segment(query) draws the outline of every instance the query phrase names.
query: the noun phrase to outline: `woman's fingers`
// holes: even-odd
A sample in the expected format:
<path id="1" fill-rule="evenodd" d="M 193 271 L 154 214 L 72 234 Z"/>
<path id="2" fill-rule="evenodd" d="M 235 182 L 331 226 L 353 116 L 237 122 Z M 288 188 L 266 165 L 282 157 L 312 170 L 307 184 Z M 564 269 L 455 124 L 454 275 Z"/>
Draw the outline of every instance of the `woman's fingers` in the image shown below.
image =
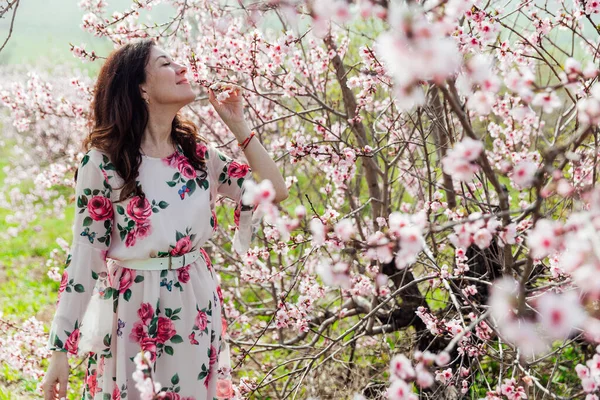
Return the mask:
<path id="1" fill-rule="evenodd" d="M 241 87 L 237 85 L 230 83 L 224 83 L 219 82 L 212 84 L 209 88 L 209 90 L 215 91 L 219 92 L 227 90 L 235 93 L 238 94 L 241 92 Z"/>
<path id="2" fill-rule="evenodd" d="M 53 383 L 47 382 L 46 377 L 42 383 L 42 388 L 44 392 L 44 400 L 53 400 L 57 399 L 57 393 L 55 390 L 56 382 Z"/>
<path id="3" fill-rule="evenodd" d="M 60 385 L 58 393 L 59 399 L 66 398 L 67 392 L 67 386 L 68 376 L 62 375 L 60 376 L 59 377 L 59 385 Z"/>

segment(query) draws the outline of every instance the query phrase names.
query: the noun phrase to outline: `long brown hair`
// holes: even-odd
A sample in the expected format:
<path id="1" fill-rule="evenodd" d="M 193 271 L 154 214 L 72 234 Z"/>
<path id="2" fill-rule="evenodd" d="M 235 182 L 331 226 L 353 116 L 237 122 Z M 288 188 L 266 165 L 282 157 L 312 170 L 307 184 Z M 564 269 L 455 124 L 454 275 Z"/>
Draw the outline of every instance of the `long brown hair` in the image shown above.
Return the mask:
<path id="1" fill-rule="evenodd" d="M 110 53 L 100 70 L 95 86 L 88 125 L 90 132 L 81 145 L 85 153 L 93 146 L 107 155 L 115 167 L 116 171 L 124 181 L 118 201 L 122 201 L 133 194 L 145 197 L 143 190 L 135 183 L 142 158 L 140 150 L 143 134 L 149 119 L 149 112 L 146 104 L 141 95 L 139 85 L 146 81 L 145 67 L 148 61 L 151 49 L 156 43 L 149 38 L 124 45 Z M 180 146 L 192 166 L 206 174 L 206 162 L 196 154 L 196 143 L 200 141 L 207 143 L 206 139 L 199 135 L 197 127 L 192 121 L 185 119 L 178 112 L 172 122 L 171 138 L 175 144 Z"/>

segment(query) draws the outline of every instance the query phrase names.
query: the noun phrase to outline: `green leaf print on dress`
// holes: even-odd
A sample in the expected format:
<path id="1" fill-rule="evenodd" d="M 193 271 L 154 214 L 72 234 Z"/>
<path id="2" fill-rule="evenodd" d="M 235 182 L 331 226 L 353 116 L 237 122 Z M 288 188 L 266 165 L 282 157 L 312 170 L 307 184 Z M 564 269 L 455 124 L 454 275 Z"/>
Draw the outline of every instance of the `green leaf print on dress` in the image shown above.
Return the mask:
<path id="1" fill-rule="evenodd" d="M 179 393 L 181 388 L 180 389 L 179 382 L 179 377 L 178 373 L 176 373 L 171 377 L 170 382 L 171 380 L 171 385 L 169 386 L 164 386 L 160 389 L 159 394 L 162 393 Z M 164 398 L 172 399 L 177 398 L 177 399 L 181 398 L 179 396 L 175 397 L 170 397 L 168 396 Z"/>

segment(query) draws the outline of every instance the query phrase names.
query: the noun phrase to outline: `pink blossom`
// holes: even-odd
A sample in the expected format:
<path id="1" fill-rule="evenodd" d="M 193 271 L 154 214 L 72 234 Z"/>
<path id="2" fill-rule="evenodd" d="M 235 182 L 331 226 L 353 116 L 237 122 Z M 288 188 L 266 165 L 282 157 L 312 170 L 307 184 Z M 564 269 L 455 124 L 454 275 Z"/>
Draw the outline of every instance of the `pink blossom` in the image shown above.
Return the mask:
<path id="1" fill-rule="evenodd" d="M 582 379 L 582 387 L 585 392 L 588 393 L 594 392 L 598 387 L 598 386 L 594 379 L 590 378 L 586 378 Z"/>
<path id="2" fill-rule="evenodd" d="M 487 229 L 483 228 L 485 229 L 479 229 L 473 236 L 474 243 L 481 249 L 485 249 L 485 248 L 489 247 L 490 244 L 493 237 L 492 233 Z"/>
<path id="3" fill-rule="evenodd" d="M 334 231 L 341 240 L 345 242 L 349 241 L 355 232 L 355 227 L 350 219 L 344 219 L 335 224 Z"/>
<path id="4" fill-rule="evenodd" d="M 415 371 L 410 360 L 406 356 L 402 354 L 396 354 L 392 359 L 390 365 L 390 374 L 402 380 L 413 379 L 415 376 Z"/>
<path id="5" fill-rule="evenodd" d="M 272 202 L 275 198 L 275 190 L 271 181 L 267 179 L 262 180 L 261 182 L 257 184 L 252 180 L 246 179 L 243 184 L 244 190 L 241 201 L 245 204 L 267 204 Z"/>
<path id="6" fill-rule="evenodd" d="M 510 379 L 505 379 L 503 384 L 501 386 L 501 393 L 507 397 L 510 400 L 526 399 L 528 397 L 524 391 L 523 387 L 518 386 L 514 378 Z"/>
<path id="7" fill-rule="evenodd" d="M 392 382 L 390 386 L 387 390 L 387 395 L 389 400 L 408 400 L 413 398 L 412 392 L 410 388 L 406 382 L 400 379 L 399 379 Z"/>
<path id="8" fill-rule="evenodd" d="M 319 218 L 314 218 L 310 221 L 309 225 L 312 235 L 312 241 L 315 246 L 321 245 L 324 243 L 326 236 L 325 226 Z"/>
<path id="9" fill-rule="evenodd" d="M 600 11 L 600 1 L 596 0 L 586 0 L 584 1 L 585 7 L 585 12 L 586 14 L 590 14 L 599 13 Z"/>
<path id="10" fill-rule="evenodd" d="M 457 180 L 462 181 L 468 181 L 473 179 L 474 174 L 480 169 L 477 165 L 471 162 L 458 158 L 450 157 L 446 156 L 442 161 L 442 164 L 444 172 L 452 177 Z"/>
<path id="11" fill-rule="evenodd" d="M 391 247 L 392 245 L 387 237 L 380 231 L 376 231 L 374 234 L 370 235 L 367 239 L 367 243 L 369 247 L 366 252 L 366 256 L 372 259 L 376 259 L 383 263 L 390 262 L 393 258 L 392 250 Z"/>
<path id="12" fill-rule="evenodd" d="M 452 368 L 448 368 L 448 369 L 441 371 L 436 371 L 436 377 L 435 379 L 443 384 L 445 384 L 452 378 L 453 374 Z"/>
<path id="13" fill-rule="evenodd" d="M 479 156 L 483 150 L 483 142 L 466 137 L 460 143 L 456 144 L 452 150 L 453 154 L 455 157 L 464 159 L 468 161 L 475 161 Z"/>
<path id="14" fill-rule="evenodd" d="M 332 265 L 328 260 L 322 260 L 316 265 L 315 271 L 321 278 L 326 285 L 331 286 L 340 286 L 349 289 L 353 286 L 350 279 L 350 267 L 348 263 L 344 262 L 337 262 Z"/>
<path id="15" fill-rule="evenodd" d="M 305 217 L 306 215 L 306 208 L 302 205 L 298 205 L 295 209 L 295 213 L 296 217 L 300 219 Z"/>
<path id="16" fill-rule="evenodd" d="M 449 363 L 451 359 L 449 354 L 445 351 L 441 351 L 436 357 L 435 362 L 438 366 L 443 366 Z"/>
<path id="17" fill-rule="evenodd" d="M 585 366 L 581 364 L 578 364 L 575 368 L 575 370 L 577 374 L 580 379 L 588 378 L 590 377 L 590 373 L 589 369 Z"/>
<path id="18" fill-rule="evenodd" d="M 444 159 L 442 159 L 442 166 L 445 173 L 460 181 L 466 181 L 471 180 L 474 174 L 479 169 L 477 165 L 473 163 L 479 156 L 483 150 L 483 146 L 482 142 L 474 140 L 470 138 L 465 138 L 463 141 L 454 146 L 454 148 L 449 151 Z"/>
<path id="19" fill-rule="evenodd" d="M 558 222 L 546 219 L 539 219 L 534 228 L 528 233 L 527 244 L 529 246 L 531 255 L 533 258 L 540 259 L 549 255 L 558 249 L 559 242 L 559 235 L 561 230 L 561 226 Z"/>
<path id="20" fill-rule="evenodd" d="M 469 108 L 479 115 L 488 115 L 491 111 L 494 104 L 496 100 L 496 96 L 492 92 L 479 90 L 474 93 L 468 98 L 467 105 Z"/>
<path id="21" fill-rule="evenodd" d="M 548 90 L 549 91 L 542 92 L 535 95 L 531 103 L 535 106 L 541 106 L 545 113 L 551 113 L 562 104 L 561 100 L 558 97 L 554 91 Z"/>
<path id="22" fill-rule="evenodd" d="M 567 82 L 572 82 L 576 80 L 582 73 L 582 68 L 580 63 L 575 58 L 570 57 L 566 59 L 564 68 Z"/>
<path id="23" fill-rule="evenodd" d="M 560 179 L 557 184 L 556 190 L 559 195 L 565 197 L 571 196 L 572 195 L 574 191 L 574 187 L 565 179 Z"/>
<path id="24" fill-rule="evenodd" d="M 575 292 L 568 292 L 560 295 L 550 292 L 548 292 L 538 299 L 538 311 L 540 315 L 540 322 L 546 335 L 553 339 L 565 340 L 573 330 L 579 328 L 583 322 L 586 315 L 582 308 L 577 295 Z"/>
<path id="25" fill-rule="evenodd" d="M 525 160 L 518 163 L 514 168 L 511 175 L 511 180 L 520 188 L 530 187 L 533 183 L 535 174 L 537 170 L 537 166 L 536 163 L 529 161 Z"/>
<path id="26" fill-rule="evenodd" d="M 425 368 L 417 368 L 416 371 L 417 376 L 416 377 L 416 381 L 417 385 L 421 388 L 427 388 L 433 385 L 434 381 L 433 375 Z"/>
<path id="27" fill-rule="evenodd" d="M 505 319 L 512 317 L 513 313 L 513 308 L 518 291 L 518 282 L 513 278 L 505 275 L 504 277 L 494 280 L 491 289 L 491 294 L 489 300 L 490 310 L 493 319 L 497 320 L 499 325 L 503 325 Z"/>
<path id="28" fill-rule="evenodd" d="M 514 223 L 510 223 L 512 224 L 507 225 L 498 235 L 501 240 L 498 245 L 504 246 L 506 244 L 515 244 L 516 242 L 515 240 L 517 232 L 516 229 L 516 224 Z"/>
<path id="29" fill-rule="evenodd" d="M 577 103 L 578 116 L 578 120 L 582 123 L 588 125 L 597 124 L 600 120 L 600 102 L 598 99 L 591 97 L 580 99 Z M 597 82 L 593 86 L 600 86 Z"/>

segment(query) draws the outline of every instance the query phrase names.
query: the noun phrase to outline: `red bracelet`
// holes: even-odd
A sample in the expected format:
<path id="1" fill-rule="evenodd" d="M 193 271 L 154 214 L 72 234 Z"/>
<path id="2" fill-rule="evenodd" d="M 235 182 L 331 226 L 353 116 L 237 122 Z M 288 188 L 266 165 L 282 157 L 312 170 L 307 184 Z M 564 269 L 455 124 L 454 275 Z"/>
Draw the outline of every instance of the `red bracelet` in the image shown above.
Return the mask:
<path id="1" fill-rule="evenodd" d="M 246 150 L 245 149 L 250 141 L 255 135 L 256 134 L 255 131 L 251 131 L 250 135 L 241 143 L 238 142 L 238 146 L 243 148 L 242 149 L 242 150 Z"/>

